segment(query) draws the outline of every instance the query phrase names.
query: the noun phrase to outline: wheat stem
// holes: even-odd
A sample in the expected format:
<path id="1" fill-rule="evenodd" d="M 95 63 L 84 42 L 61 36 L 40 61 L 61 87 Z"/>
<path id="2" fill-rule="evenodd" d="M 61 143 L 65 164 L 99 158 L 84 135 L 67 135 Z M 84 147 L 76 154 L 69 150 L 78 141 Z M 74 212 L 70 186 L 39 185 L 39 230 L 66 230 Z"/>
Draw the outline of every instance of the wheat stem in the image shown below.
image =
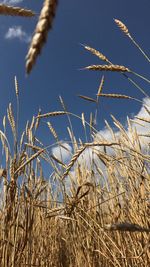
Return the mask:
<path id="1" fill-rule="evenodd" d="M 150 80 L 145 77 L 144 76 L 137 73 L 133 71 L 131 71 L 133 74 L 147 82 L 150 83 Z"/>

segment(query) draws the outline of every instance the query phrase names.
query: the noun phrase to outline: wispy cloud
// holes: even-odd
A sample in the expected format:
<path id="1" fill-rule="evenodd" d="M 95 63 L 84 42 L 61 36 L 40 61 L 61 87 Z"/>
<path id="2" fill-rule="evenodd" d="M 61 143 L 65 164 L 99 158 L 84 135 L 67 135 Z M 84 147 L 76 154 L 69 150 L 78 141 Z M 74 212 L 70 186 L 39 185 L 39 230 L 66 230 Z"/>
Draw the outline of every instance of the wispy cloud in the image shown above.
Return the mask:
<path id="1" fill-rule="evenodd" d="M 23 0 L 2 0 L 4 1 L 0 1 L 0 4 L 7 4 L 10 5 L 8 4 L 13 5 L 23 2 Z"/>
<path id="2" fill-rule="evenodd" d="M 13 26 L 9 28 L 5 35 L 5 39 L 9 39 L 10 40 L 14 39 L 18 39 L 23 42 L 29 43 L 31 39 L 31 35 L 27 33 L 23 30 L 21 26 Z"/>

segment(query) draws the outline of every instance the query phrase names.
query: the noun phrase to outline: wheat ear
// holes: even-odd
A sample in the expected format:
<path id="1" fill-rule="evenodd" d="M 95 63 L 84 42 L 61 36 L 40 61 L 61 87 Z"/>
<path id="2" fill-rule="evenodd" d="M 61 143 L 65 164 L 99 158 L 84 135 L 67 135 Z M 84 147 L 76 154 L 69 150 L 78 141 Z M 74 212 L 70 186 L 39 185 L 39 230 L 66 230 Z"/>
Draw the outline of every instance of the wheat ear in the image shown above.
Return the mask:
<path id="1" fill-rule="evenodd" d="M 18 7 L 14 7 L 1 4 L 0 5 L 0 15 L 4 15 L 17 16 L 30 17 L 35 16 L 35 13 L 33 11 Z"/>
<path id="2" fill-rule="evenodd" d="M 119 65 L 115 65 L 111 64 L 113 65 L 91 65 L 84 68 L 84 69 L 88 70 L 103 71 L 109 71 L 124 72 L 132 72 L 127 67 Z"/>
<path id="3" fill-rule="evenodd" d="M 50 131 L 56 140 L 57 142 L 58 140 L 58 136 L 54 128 L 50 122 L 47 122 L 48 127 Z"/>
<path id="4" fill-rule="evenodd" d="M 103 61 L 108 62 L 109 62 L 109 61 L 106 56 L 101 53 L 97 50 L 89 46 L 85 45 L 82 46 L 88 51 L 92 53 L 92 54 L 96 56 Z"/>
<path id="5" fill-rule="evenodd" d="M 36 118 L 40 118 L 51 117 L 63 115 L 68 114 L 68 112 L 62 111 L 54 111 L 56 112 L 51 112 L 43 114 L 38 115 Z"/>
<path id="6" fill-rule="evenodd" d="M 96 100 L 98 104 L 99 95 L 101 94 L 103 88 L 104 82 L 104 74 L 101 79 L 100 83 L 97 94 L 97 99 Z"/>
<path id="7" fill-rule="evenodd" d="M 32 69 L 37 57 L 40 53 L 45 42 L 46 42 L 49 29 L 52 27 L 53 18 L 55 17 L 56 8 L 57 4 L 57 0 L 45 0 L 39 18 L 31 43 L 26 57 L 26 72 L 29 74 Z"/>
<path id="8" fill-rule="evenodd" d="M 114 19 L 114 20 L 117 25 L 121 30 L 121 31 L 127 35 L 133 43 L 140 51 L 143 55 L 148 61 L 149 63 L 150 61 L 150 59 L 140 46 L 134 39 L 129 32 L 129 31 L 125 24 L 119 20 L 118 19 Z"/>
<path id="9" fill-rule="evenodd" d="M 115 98 L 119 98 L 120 99 L 121 98 L 126 99 L 130 99 L 134 100 L 136 99 L 132 97 L 127 95 L 117 94 L 112 94 L 114 93 L 110 94 L 105 94 L 101 93 L 96 95 L 102 97 Z"/>
<path id="10" fill-rule="evenodd" d="M 113 143 L 106 142 L 103 142 L 99 143 L 86 143 L 79 148 L 73 156 L 70 162 L 67 167 L 65 172 L 64 173 L 62 177 L 62 180 L 67 176 L 74 164 L 82 153 L 84 152 L 86 148 L 91 147 L 108 146 L 118 145 L 118 143 L 114 142 L 115 143 L 111 142 Z"/>
<path id="11" fill-rule="evenodd" d="M 62 180 L 67 176 L 70 170 L 73 166 L 76 161 L 86 148 L 86 146 L 82 146 L 82 147 L 77 150 L 77 151 L 73 156 L 71 160 L 66 169 L 65 173 L 63 175 Z"/>
<path id="12" fill-rule="evenodd" d="M 82 95 L 78 95 L 78 97 L 79 97 L 90 102 L 92 102 L 96 103 L 96 100 L 90 97 L 89 97 Z"/>
<path id="13" fill-rule="evenodd" d="M 122 32 L 129 36 L 130 36 L 130 34 L 128 29 L 124 23 L 117 19 L 114 19 L 114 20 L 117 25 L 121 30 Z"/>
<path id="14" fill-rule="evenodd" d="M 16 126 L 14 116 L 13 114 L 12 107 L 11 103 L 9 103 L 9 106 L 7 110 L 7 115 L 11 128 L 14 138 L 16 139 Z"/>

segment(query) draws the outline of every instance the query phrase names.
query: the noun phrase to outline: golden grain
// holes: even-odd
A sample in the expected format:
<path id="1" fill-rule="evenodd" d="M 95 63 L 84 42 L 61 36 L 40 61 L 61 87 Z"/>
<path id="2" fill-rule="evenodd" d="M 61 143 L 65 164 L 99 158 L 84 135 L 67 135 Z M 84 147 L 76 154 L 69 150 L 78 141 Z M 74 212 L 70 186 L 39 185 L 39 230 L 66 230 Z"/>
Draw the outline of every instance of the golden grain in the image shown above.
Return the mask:
<path id="1" fill-rule="evenodd" d="M 19 92 L 19 88 L 18 83 L 16 75 L 14 79 L 15 81 L 15 89 L 16 95 L 18 98 Z"/>
<path id="2" fill-rule="evenodd" d="M 55 16 L 56 8 L 57 4 L 57 0 L 44 0 L 43 8 L 42 8 L 37 25 L 36 26 L 34 34 L 32 39 L 30 45 L 26 58 L 26 72 L 29 74 L 33 67 L 39 54 L 40 54 L 45 42 L 46 42 L 49 29 L 52 27 L 53 19 Z"/>
<path id="3" fill-rule="evenodd" d="M 100 59 L 104 61 L 109 62 L 109 61 L 106 56 L 101 53 L 97 50 L 88 46 L 85 46 L 83 47 L 94 55 L 98 57 Z"/>
<path id="4" fill-rule="evenodd" d="M 54 112 L 50 112 L 45 114 L 41 114 L 36 117 L 37 118 L 41 118 L 52 117 L 56 116 L 65 115 L 68 113 L 64 111 L 56 111 Z"/>
<path id="5" fill-rule="evenodd" d="M 100 93 L 102 94 L 97 94 L 97 96 L 104 97 L 112 98 L 116 98 L 121 99 L 119 98 L 126 99 L 135 99 L 133 97 L 125 95 L 119 94 L 108 94 Z"/>
<path id="6" fill-rule="evenodd" d="M 77 96 L 85 100 L 96 103 L 96 100 L 92 98 L 86 96 L 80 95 Z"/>
<path id="7" fill-rule="evenodd" d="M 12 131 L 15 138 L 16 136 L 16 130 L 15 121 L 12 109 L 11 103 L 10 103 L 8 108 L 7 111 L 7 115 Z"/>
<path id="8" fill-rule="evenodd" d="M 88 70 L 101 71 L 109 71 L 124 72 L 132 72 L 127 67 L 119 65 L 91 65 L 84 68 L 84 69 Z"/>
<path id="9" fill-rule="evenodd" d="M 4 4 L 0 4 L 0 15 L 4 15 L 17 16 L 30 17 L 35 16 L 35 13 L 33 11 L 18 7 L 14 7 L 5 5 Z"/>
<path id="10" fill-rule="evenodd" d="M 60 101 L 64 111 L 59 111 L 42 114 L 40 109 L 36 119 L 33 115 L 31 123 L 27 122 L 25 129 L 22 134 L 15 136 L 15 118 L 10 104 L 8 108 L 8 116 L 9 124 L 6 126 L 6 117 L 2 118 L 4 131 L 0 130 L 1 152 L 0 180 L 1 184 L 0 191 L 0 266 L 5 267 L 34 266 L 67 266 L 71 267 L 84 266 L 102 266 L 117 267 L 127 266 L 143 266 L 148 267 L 150 262 L 150 235 L 149 221 L 150 213 L 150 183 L 149 166 L 150 162 L 149 143 L 149 117 L 149 103 L 138 100 L 126 95 L 116 94 L 102 94 L 104 77 L 102 77 L 96 100 L 96 106 L 98 110 L 98 96 L 105 97 L 131 99 L 137 100 L 140 104 L 146 105 L 145 109 L 147 113 L 145 118 L 137 117 L 139 128 L 127 118 L 127 125 L 123 126 L 113 115 L 112 118 L 117 130 L 112 127 L 105 120 L 106 130 L 100 131 L 92 127 L 94 117 L 90 115 L 90 123 L 86 122 L 83 111 L 80 116 L 69 112 L 60 96 Z M 68 131 L 70 139 L 64 141 L 71 144 L 73 151 L 73 155 L 69 163 L 63 162 L 49 150 L 53 145 L 48 145 L 45 149 L 43 144 L 35 134 L 39 124 L 40 118 L 64 115 L 68 116 L 69 124 Z M 76 139 L 73 132 L 70 115 L 82 121 L 86 139 L 93 141 L 84 143 L 80 138 Z M 70 151 L 63 142 L 58 140 L 58 136 L 51 124 L 47 123 L 56 140 L 56 145 L 68 151 L 72 155 Z M 93 98 L 81 96 L 85 100 L 95 102 Z M 13 140 L 10 136 L 8 126 L 13 130 Z M 16 84 L 16 95 L 20 94 Z M 90 127 L 90 135 L 86 127 L 86 125 Z M 14 143 L 18 145 L 14 152 Z M 96 54 L 95 49 L 90 51 Z M 42 137 L 39 130 L 38 136 Z M 45 162 L 43 167 L 43 158 Z"/>
<path id="11" fill-rule="evenodd" d="M 79 148 L 75 154 L 73 156 L 68 166 L 67 167 L 65 172 L 62 177 L 62 180 L 67 176 L 70 170 L 76 161 L 86 148 L 86 146 L 82 146 L 84 147 Z"/>
<path id="12" fill-rule="evenodd" d="M 120 21 L 121 20 L 115 19 L 114 20 L 117 25 L 121 30 L 121 31 L 127 35 L 129 35 L 129 33 L 128 29 L 125 24 Z"/>
<path id="13" fill-rule="evenodd" d="M 109 146 L 119 145 L 118 144 L 117 142 L 111 143 L 107 142 L 95 143 L 91 142 L 93 143 L 86 143 L 78 149 L 74 155 L 73 156 L 70 162 L 67 167 L 65 172 L 64 173 L 62 177 L 62 181 L 69 173 L 69 172 L 73 166 L 74 164 L 82 153 L 84 152 L 86 148 L 91 147 Z"/>
<path id="14" fill-rule="evenodd" d="M 48 127 L 55 139 L 58 140 L 58 136 L 53 126 L 52 126 L 50 122 L 47 122 Z"/>

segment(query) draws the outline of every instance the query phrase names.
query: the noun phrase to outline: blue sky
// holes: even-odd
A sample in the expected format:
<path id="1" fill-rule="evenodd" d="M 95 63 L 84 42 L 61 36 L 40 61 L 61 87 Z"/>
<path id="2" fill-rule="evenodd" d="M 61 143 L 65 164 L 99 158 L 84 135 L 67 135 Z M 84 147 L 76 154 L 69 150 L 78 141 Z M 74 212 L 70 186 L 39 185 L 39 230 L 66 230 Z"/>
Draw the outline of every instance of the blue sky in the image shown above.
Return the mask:
<path id="1" fill-rule="evenodd" d="M 29 19 L 16 17 L 0 16 L 0 49 L 1 53 L 0 62 L 0 100 L 1 98 L 0 112 L 2 119 L 9 102 L 12 102 L 15 106 L 14 79 L 15 74 L 18 79 L 20 91 L 20 128 L 24 129 L 26 120 L 31 120 L 32 116 L 37 114 L 39 106 L 43 113 L 61 109 L 58 96 L 62 96 L 69 111 L 79 115 L 84 111 L 86 119 L 89 120 L 89 113 L 95 111 L 95 106 L 77 97 L 78 94 L 95 97 L 99 84 L 101 78 L 103 73 L 84 71 L 79 70 L 83 67 L 93 64 L 103 64 L 98 59 L 83 49 L 80 44 L 86 44 L 97 49 L 110 58 L 113 63 L 127 66 L 137 72 L 149 77 L 148 63 L 125 35 L 118 29 L 112 18 L 118 18 L 126 24 L 131 33 L 148 54 L 149 52 L 149 35 L 150 37 L 149 19 L 150 1 L 122 0 L 60 0 L 58 6 L 55 19 L 53 24 L 53 28 L 49 33 L 47 42 L 31 73 L 28 77 L 25 72 L 25 57 L 27 53 L 29 42 L 37 22 L 38 16 Z M 110 114 L 114 114 L 119 119 L 124 122 L 127 115 L 131 116 L 138 113 L 141 107 L 138 103 L 131 101 L 101 99 L 100 104 L 97 128 L 102 130 L 104 126 L 104 119 L 110 120 Z M 121 93 L 133 96 L 141 99 L 143 95 L 118 73 L 105 73 L 105 78 L 104 93 Z M 17 6 L 25 7 L 34 11 L 39 14 L 43 1 L 30 0 L 16 1 L 1 1 L 12 4 L 15 2 Z M 67 138 L 67 123 L 66 119 L 55 118 L 52 122 L 61 139 Z M 83 132 L 81 124 L 78 120 L 73 120 L 74 129 L 77 137 L 82 136 Z M 51 141 L 51 137 L 46 129 L 44 122 L 43 125 L 43 133 L 47 146 Z M 148 92 L 149 88 L 147 84 L 138 79 L 135 80 Z"/>

